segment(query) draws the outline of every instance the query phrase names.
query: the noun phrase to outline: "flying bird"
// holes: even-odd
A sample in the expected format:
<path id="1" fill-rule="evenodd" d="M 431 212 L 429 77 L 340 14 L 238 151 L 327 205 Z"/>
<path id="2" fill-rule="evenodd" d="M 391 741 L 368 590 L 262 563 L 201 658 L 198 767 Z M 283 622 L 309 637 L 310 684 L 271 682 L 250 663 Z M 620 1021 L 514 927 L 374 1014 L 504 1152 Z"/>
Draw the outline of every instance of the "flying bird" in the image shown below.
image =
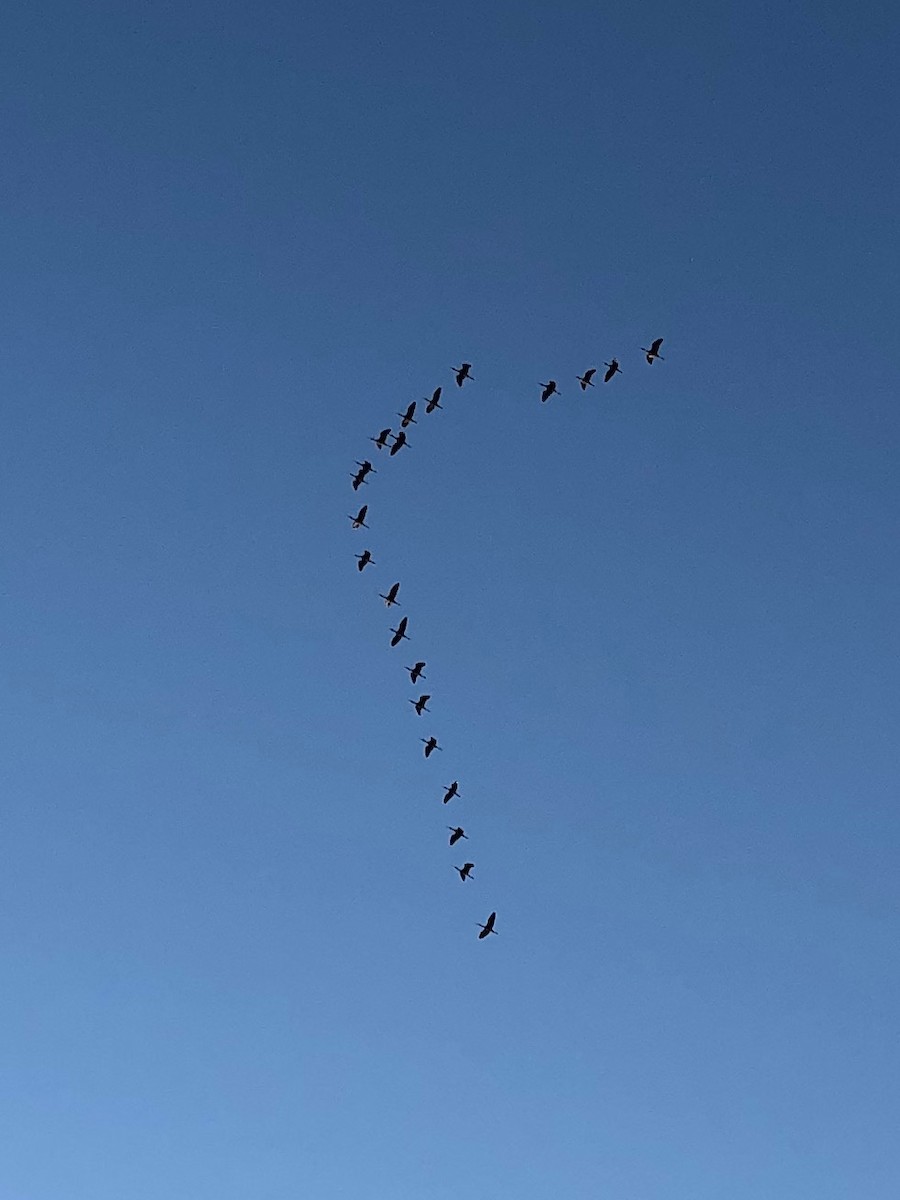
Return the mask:
<path id="1" fill-rule="evenodd" d="M 415 420 L 414 415 L 416 408 L 416 402 L 412 401 L 409 405 L 404 413 L 397 413 L 397 415 L 401 417 L 401 428 L 407 428 L 412 423 L 417 423 Z"/>
<path id="2" fill-rule="evenodd" d="M 395 456 L 403 446 L 408 444 L 406 433 L 401 429 L 394 437 L 394 442 L 390 450 L 390 456 Z"/>
<path id="3" fill-rule="evenodd" d="M 453 781 L 450 786 L 446 788 L 442 803 L 446 804 L 451 800 L 456 797 L 459 793 L 458 781 Z"/>
<path id="4" fill-rule="evenodd" d="M 371 473 L 376 473 L 372 463 L 368 460 L 361 461 L 356 461 L 355 465 L 360 469 L 359 473 L 364 477 Z"/>
<path id="5" fill-rule="evenodd" d="M 494 925 L 496 918 L 496 912 L 492 912 L 489 916 L 487 922 L 483 925 L 477 925 L 481 930 L 478 936 L 479 940 L 486 938 L 489 934 L 498 932 L 494 929 Z"/>
<path id="6" fill-rule="evenodd" d="M 378 435 L 369 439 L 373 442 L 378 450 L 386 449 L 388 443 L 388 439 L 391 435 L 392 431 L 389 427 L 380 431 Z"/>
<path id="7" fill-rule="evenodd" d="M 412 668 L 405 668 L 408 670 L 412 684 L 415 684 L 420 678 L 425 679 L 426 678 L 422 672 L 426 664 L 423 660 L 415 663 Z"/>
<path id="8" fill-rule="evenodd" d="M 432 697 L 428 694 L 423 694 L 416 700 L 409 699 L 409 701 L 414 707 L 416 714 L 421 716 L 423 712 L 428 712 L 432 711 L 427 706 L 427 701 Z"/>
<path id="9" fill-rule="evenodd" d="M 360 485 L 367 482 L 366 477 L 366 472 L 360 470 L 354 474 L 351 474 L 352 486 L 353 490 L 357 491 Z"/>
<path id="10" fill-rule="evenodd" d="M 454 868 L 460 875 L 461 881 L 465 882 L 469 878 L 475 878 L 471 873 L 475 863 L 467 862 L 461 867 L 454 866 Z"/>
<path id="11" fill-rule="evenodd" d="M 390 632 L 394 635 L 390 643 L 391 647 L 396 647 L 403 640 L 409 640 L 406 634 L 406 630 L 408 623 L 408 618 L 404 616 L 396 629 L 391 628 Z"/>
<path id="12" fill-rule="evenodd" d="M 551 379 L 547 384 L 542 383 L 538 386 L 541 386 L 543 390 L 541 396 L 541 401 L 545 402 L 554 394 L 560 394 L 558 391 L 556 381 Z"/>
<path id="13" fill-rule="evenodd" d="M 438 744 L 437 739 L 432 736 L 427 739 L 424 738 L 420 739 L 425 745 L 424 756 L 427 759 L 435 749 L 442 750 L 442 749 Z"/>
<path id="14" fill-rule="evenodd" d="M 367 505 L 362 505 L 358 512 L 355 516 L 348 515 L 348 519 L 351 519 L 353 529 L 364 528 L 370 528 L 365 524 L 365 520 L 367 512 Z"/>
<path id="15" fill-rule="evenodd" d="M 362 554 L 355 556 L 358 559 L 357 566 L 358 571 L 362 572 L 368 564 L 376 565 L 369 550 L 367 548 Z"/>
<path id="16" fill-rule="evenodd" d="M 585 372 L 583 376 L 577 377 L 579 383 L 580 383 L 582 391 L 586 390 L 588 386 L 594 386 L 592 381 L 593 377 L 596 372 L 596 368 L 591 368 Z"/>
<path id="17" fill-rule="evenodd" d="M 646 356 L 646 361 L 651 366 L 656 358 L 664 361 L 663 357 L 659 353 L 659 349 L 664 339 L 659 337 L 651 343 L 650 349 L 641 347 Z"/>
<path id="18" fill-rule="evenodd" d="M 447 827 L 451 832 L 451 836 L 449 840 L 449 844 L 451 847 L 456 844 L 456 842 L 462 838 L 468 840 L 468 835 L 466 835 L 462 827 L 451 827 Z"/>
<path id="19" fill-rule="evenodd" d="M 427 400 L 426 409 L 426 413 L 429 414 L 436 409 L 442 408 L 439 402 L 442 391 L 442 389 L 439 385 L 434 391 L 430 399 Z"/>
<path id="20" fill-rule="evenodd" d="M 392 585 L 387 594 L 378 594 L 385 602 L 387 608 L 399 603 L 396 598 L 401 583 L 397 582 Z"/>
<path id="21" fill-rule="evenodd" d="M 613 378 L 616 373 L 622 373 L 617 359 L 613 358 L 611 361 L 604 364 L 608 369 L 604 376 L 604 383 L 608 383 Z"/>
<path id="22" fill-rule="evenodd" d="M 467 362 L 463 362 L 460 367 L 456 367 L 452 368 L 455 374 L 457 386 L 461 388 L 466 379 L 474 380 L 474 377 L 470 375 L 471 364 Z"/>

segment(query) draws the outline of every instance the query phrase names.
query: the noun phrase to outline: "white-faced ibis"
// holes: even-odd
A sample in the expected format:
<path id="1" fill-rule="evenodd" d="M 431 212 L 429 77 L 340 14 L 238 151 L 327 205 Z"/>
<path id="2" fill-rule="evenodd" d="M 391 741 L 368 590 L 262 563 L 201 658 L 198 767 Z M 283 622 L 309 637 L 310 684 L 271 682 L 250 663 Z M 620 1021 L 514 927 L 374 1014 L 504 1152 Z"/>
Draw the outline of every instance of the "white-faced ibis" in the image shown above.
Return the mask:
<path id="1" fill-rule="evenodd" d="M 402 428 L 394 437 L 394 441 L 389 453 L 393 456 L 398 453 L 403 446 L 408 444 L 406 432 Z"/>
<path id="2" fill-rule="evenodd" d="M 411 684 L 415 684 L 419 679 L 423 679 L 427 678 L 423 675 L 423 670 L 426 664 L 425 661 L 420 661 L 415 663 L 413 667 L 407 669 L 410 675 Z"/>
<path id="3" fill-rule="evenodd" d="M 463 362 L 459 367 L 452 368 L 455 374 L 455 379 L 458 387 L 462 387 L 466 379 L 474 380 L 474 377 L 470 375 L 471 364 L 467 362 Z"/>
<path id="4" fill-rule="evenodd" d="M 367 505 L 362 505 L 358 512 L 355 516 L 348 515 L 348 519 L 351 519 L 353 529 L 364 528 L 368 529 L 369 527 L 365 524 L 365 520 L 367 513 Z"/>
<path id="5" fill-rule="evenodd" d="M 426 409 L 426 413 L 430 414 L 436 409 L 442 408 L 439 402 L 442 393 L 442 389 L 439 385 L 434 391 L 431 397 L 427 400 Z"/>
<path id="6" fill-rule="evenodd" d="M 479 940 L 486 938 L 489 934 L 498 932 L 494 928 L 496 917 L 496 912 L 492 912 L 489 916 L 487 922 L 483 925 L 476 923 L 481 930 L 478 936 Z"/>
<path id="7" fill-rule="evenodd" d="M 616 358 L 613 358 L 611 361 L 604 364 L 608 369 L 604 376 L 604 382 L 607 383 L 613 378 L 616 373 L 621 373 L 621 369 Z"/>
<path id="8" fill-rule="evenodd" d="M 646 360 L 649 365 L 652 365 L 654 360 L 657 359 L 664 361 L 663 357 L 659 353 L 659 349 L 664 339 L 659 337 L 651 343 L 650 349 L 641 347 L 646 356 Z"/>
<path id="9" fill-rule="evenodd" d="M 461 867 L 456 867 L 452 868 L 460 874 L 461 881 L 465 882 L 469 878 L 475 879 L 471 872 L 475 863 L 467 862 Z"/>
<path id="10" fill-rule="evenodd" d="M 454 781 L 446 789 L 443 798 L 443 803 L 446 804 L 448 803 L 459 794 L 458 781 Z"/>
<path id="11" fill-rule="evenodd" d="M 554 394 L 559 394 L 556 381 L 551 379 L 546 384 L 542 383 L 539 385 L 543 390 L 541 396 L 541 401 L 545 402 Z"/>
<path id="12" fill-rule="evenodd" d="M 387 608 L 399 603 L 396 598 L 400 587 L 400 582 L 394 583 L 386 594 L 378 594 L 385 602 Z"/>
<path id="13" fill-rule="evenodd" d="M 370 551 L 367 548 L 362 554 L 355 556 L 357 559 L 357 567 L 358 571 L 362 572 L 368 564 L 375 565 L 375 563 Z"/>
<path id="14" fill-rule="evenodd" d="M 431 698 L 430 694 L 423 694 L 416 700 L 409 699 L 409 701 L 413 706 L 417 715 L 421 716 L 423 712 L 432 712 L 427 706 L 427 701 Z"/>
<path id="15" fill-rule="evenodd" d="M 388 443 L 388 439 L 391 435 L 392 431 L 389 427 L 380 431 L 378 435 L 369 439 L 373 442 L 378 450 L 386 449 Z"/>
<path id="16" fill-rule="evenodd" d="M 352 485 L 353 490 L 357 491 L 360 485 L 367 482 L 366 477 L 366 472 L 360 470 L 351 475 Z"/>
<path id="17" fill-rule="evenodd" d="M 435 749 L 442 750 L 442 749 L 438 744 L 437 739 L 432 736 L 427 739 L 424 738 L 420 739 L 425 745 L 424 756 L 427 760 Z"/>
<path id="18" fill-rule="evenodd" d="M 404 413 L 397 413 L 397 415 L 401 417 L 401 428 L 406 428 L 412 423 L 417 423 L 415 420 L 414 415 L 416 408 L 416 402 L 412 401 Z"/>
<path id="19" fill-rule="evenodd" d="M 408 618 L 404 616 L 396 629 L 391 628 L 390 632 L 394 635 L 390 643 L 391 647 L 396 647 L 403 640 L 409 640 L 406 633 L 408 622 Z"/>
<path id="20" fill-rule="evenodd" d="M 449 840 L 449 845 L 452 847 L 458 840 L 463 839 L 468 840 L 468 836 L 465 833 L 463 827 L 447 827 L 451 832 L 451 836 Z"/>
<path id="21" fill-rule="evenodd" d="M 591 368 L 584 373 L 584 375 L 577 377 L 583 391 L 585 391 L 588 386 L 594 386 L 592 381 L 593 376 L 596 372 L 596 368 Z"/>

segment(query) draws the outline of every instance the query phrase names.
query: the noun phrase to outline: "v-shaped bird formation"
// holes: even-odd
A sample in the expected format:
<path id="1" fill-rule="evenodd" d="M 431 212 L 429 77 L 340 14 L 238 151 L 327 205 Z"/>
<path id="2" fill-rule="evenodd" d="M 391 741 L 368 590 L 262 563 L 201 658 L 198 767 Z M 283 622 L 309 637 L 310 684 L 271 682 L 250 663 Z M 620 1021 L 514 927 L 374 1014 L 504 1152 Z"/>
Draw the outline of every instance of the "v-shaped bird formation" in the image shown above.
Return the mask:
<path id="1" fill-rule="evenodd" d="M 399 411 L 400 426 L 396 433 L 388 426 L 369 438 L 378 451 L 388 450 L 388 457 L 394 457 L 404 446 L 410 447 L 405 429 L 416 423 L 417 401 L 411 401 L 403 411 Z M 369 459 L 355 460 L 356 471 L 350 475 L 354 492 L 369 482 L 368 475 L 377 473 Z M 408 634 L 409 618 L 405 614 L 391 630 L 390 647 L 397 647 L 404 641 L 411 640 Z M 472 363 L 464 362 L 451 369 L 458 389 L 475 378 L 471 373 Z M 438 386 L 422 402 L 426 415 L 444 409 L 440 402 L 444 388 Z M 641 350 L 648 365 L 664 360 L 659 352 L 664 338 L 657 338 Z M 427 704 L 432 698 L 432 693 L 422 693 L 408 700 L 418 718 L 431 711 Z M 561 393 L 556 380 L 552 378 L 539 384 L 541 390 L 540 399 L 543 404 Z M 399 604 L 400 581 L 390 585 L 387 591 L 377 593 L 388 608 Z M 426 660 L 419 660 L 405 668 L 413 685 L 425 679 Z M 369 505 L 364 503 L 355 515 L 347 514 L 353 530 L 370 528 L 366 521 Z M 599 368 L 591 367 L 575 377 L 583 393 L 595 386 L 594 377 Z M 496 911 L 491 911 L 484 924 L 478 923 L 478 940 L 484 940 L 495 932 Z M 419 738 L 423 745 L 425 759 L 429 759 L 435 751 L 444 752 L 435 735 Z M 601 380 L 608 385 L 622 370 L 615 356 L 603 365 L 607 368 Z M 454 780 L 448 785 L 444 785 L 442 804 L 446 805 L 461 795 L 458 780 Z M 452 865 L 462 882 L 475 879 L 473 862 L 465 861 L 462 866 Z M 368 565 L 376 565 L 369 548 L 355 556 L 358 570 L 361 574 Z M 450 830 L 449 847 L 469 837 L 462 826 L 446 826 Z"/>

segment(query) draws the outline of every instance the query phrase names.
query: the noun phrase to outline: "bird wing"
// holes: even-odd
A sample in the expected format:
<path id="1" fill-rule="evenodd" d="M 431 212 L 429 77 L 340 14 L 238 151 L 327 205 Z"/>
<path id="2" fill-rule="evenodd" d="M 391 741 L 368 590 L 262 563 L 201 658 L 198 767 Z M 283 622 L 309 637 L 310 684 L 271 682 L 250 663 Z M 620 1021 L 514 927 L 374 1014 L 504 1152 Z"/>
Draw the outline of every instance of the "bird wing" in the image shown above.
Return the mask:
<path id="1" fill-rule="evenodd" d="M 653 341 L 651 345 L 651 351 L 654 355 L 658 353 L 660 347 L 664 339 L 662 338 L 658 338 Z"/>
<path id="2" fill-rule="evenodd" d="M 604 382 L 609 382 L 615 374 L 615 369 L 611 366 L 607 371 L 604 376 Z"/>
<path id="3" fill-rule="evenodd" d="M 591 368 L 584 373 L 584 379 L 589 382 L 593 376 L 596 372 L 596 368 Z"/>

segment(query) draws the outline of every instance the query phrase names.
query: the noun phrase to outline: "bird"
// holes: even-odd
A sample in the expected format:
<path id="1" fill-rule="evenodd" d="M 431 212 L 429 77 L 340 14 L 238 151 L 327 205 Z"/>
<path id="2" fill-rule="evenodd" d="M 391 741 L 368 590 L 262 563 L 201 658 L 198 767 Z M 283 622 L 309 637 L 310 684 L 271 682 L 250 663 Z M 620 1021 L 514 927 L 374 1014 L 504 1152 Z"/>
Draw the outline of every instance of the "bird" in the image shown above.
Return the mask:
<path id="1" fill-rule="evenodd" d="M 558 391 L 556 381 L 552 379 L 545 384 L 540 384 L 543 390 L 541 396 L 541 401 L 545 402 L 554 394 L 560 394 Z"/>
<path id="2" fill-rule="evenodd" d="M 449 845 L 452 847 L 460 838 L 468 840 L 468 835 L 466 835 L 462 827 L 451 827 L 447 827 L 451 832 L 451 836 L 449 840 Z"/>
<path id="3" fill-rule="evenodd" d="M 409 699 L 409 703 L 413 705 L 417 715 L 421 716 L 423 712 L 430 712 L 431 710 L 427 708 L 427 701 L 432 697 L 428 694 L 423 694 L 416 700 Z"/>
<path id="4" fill-rule="evenodd" d="M 446 804 L 459 794 L 458 781 L 454 781 L 445 789 L 445 793 L 443 799 L 443 803 Z"/>
<path id="5" fill-rule="evenodd" d="M 646 361 L 651 366 L 656 358 L 665 361 L 659 353 L 659 349 L 664 339 L 659 337 L 651 343 L 650 349 L 641 347 L 646 356 Z"/>
<path id="6" fill-rule="evenodd" d="M 426 413 L 429 414 L 435 410 L 441 408 L 439 401 L 442 391 L 442 387 L 438 386 L 434 391 L 430 399 L 427 399 L 426 408 Z"/>
<path id="7" fill-rule="evenodd" d="M 401 429 L 394 437 L 394 442 L 390 450 L 390 456 L 395 456 L 403 446 L 408 444 L 406 433 Z"/>
<path id="8" fill-rule="evenodd" d="M 426 678 L 422 672 L 426 664 L 423 660 L 415 663 L 413 667 L 406 668 L 409 673 L 412 684 L 415 684 L 420 678 L 425 679 Z"/>
<path id="9" fill-rule="evenodd" d="M 377 449 L 381 450 L 387 448 L 388 439 L 391 435 L 392 432 L 390 426 L 380 431 L 378 435 L 369 439 L 374 443 Z"/>
<path id="10" fill-rule="evenodd" d="M 460 875 L 461 881 L 465 882 L 467 878 L 475 878 L 470 874 L 475 864 L 470 862 L 465 862 L 462 867 L 453 867 Z"/>
<path id="11" fill-rule="evenodd" d="M 424 738 L 420 739 L 425 745 L 424 756 L 427 759 L 435 749 L 442 750 L 442 748 L 437 744 L 437 739 L 432 736 L 427 739 Z"/>
<path id="12" fill-rule="evenodd" d="M 409 640 L 406 634 L 406 630 L 408 623 L 408 618 L 404 616 L 396 629 L 391 628 L 390 632 L 395 635 L 390 642 L 391 648 L 399 645 L 402 640 Z"/>
<path id="13" fill-rule="evenodd" d="M 407 428 L 412 423 L 417 423 L 415 420 L 414 415 L 416 408 L 416 402 L 412 401 L 409 405 L 404 413 L 397 413 L 397 415 L 401 417 L 401 428 Z"/>
<path id="14" fill-rule="evenodd" d="M 358 559 L 357 566 L 358 571 L 362 572 L 368 564 L 376 565 L 370 551 L 367 548 L 362 554 L 355 556 Z"/>
<path id="15" fill-rule="evenodd" d="M 588 386 L 594 386 L 592 380 L 593 376 L 596 372 L 596 368 L 591 368 L 585 372 L 583 376 L 576 377 L 581 386 L 581 390 L 585 391 Z"/>
<path id="16" fill-rule="evenodd" d="M 357 491 L 360 485 L 367 482 L 366 477 L 366 472 L 360 470 L 351 476 L 353 490 Z"/>
<path id="17" fill-rule="evenodd" d="M 387 594 L 378 594 L 385 602 L 387 608 L 399 603 L 396 598 L 401 583 L 397 582 L 392 585 Z"/>
<path id="18" fill-rule="evenodd" d="M 613 358 L 611 361 L 604 364 L 608 369 L 604 376 L 604 382 L 607 383 L 611 380 L 616 373 L 621 373 L 621 369 L 619 366 L 617 359 Z"/>
<path id="19" fill-rule="evenodd" d="M 370 528 L 365 524 L 365 520 L 367 512 L 367 505 L 362 505 L 358 512 L 355 516 L 348 515 L 348 519 L 351 519 L 353 529 L 364 528 Z"/>
<path id="20" fill-rule="evenodd" d="M 481 930 L 478 936 L 479 940 L 486 938 L 489 934 L 498 932 L 494 929 L 494 925 L 496 918 L 496 912 L 492 912 L 489 916 L 486 923 L 483 925 L 476 923 Z"/>
<path id="21" fill-rule="evenodd" d="M 461 388 L 466 379 L 474 380 L 474 377 L 470 375 L 471 364 L 467 362 L 463 362 L 460 367 L 456 367 L 452 368 L 455 374 L 457 386 Z"/>

